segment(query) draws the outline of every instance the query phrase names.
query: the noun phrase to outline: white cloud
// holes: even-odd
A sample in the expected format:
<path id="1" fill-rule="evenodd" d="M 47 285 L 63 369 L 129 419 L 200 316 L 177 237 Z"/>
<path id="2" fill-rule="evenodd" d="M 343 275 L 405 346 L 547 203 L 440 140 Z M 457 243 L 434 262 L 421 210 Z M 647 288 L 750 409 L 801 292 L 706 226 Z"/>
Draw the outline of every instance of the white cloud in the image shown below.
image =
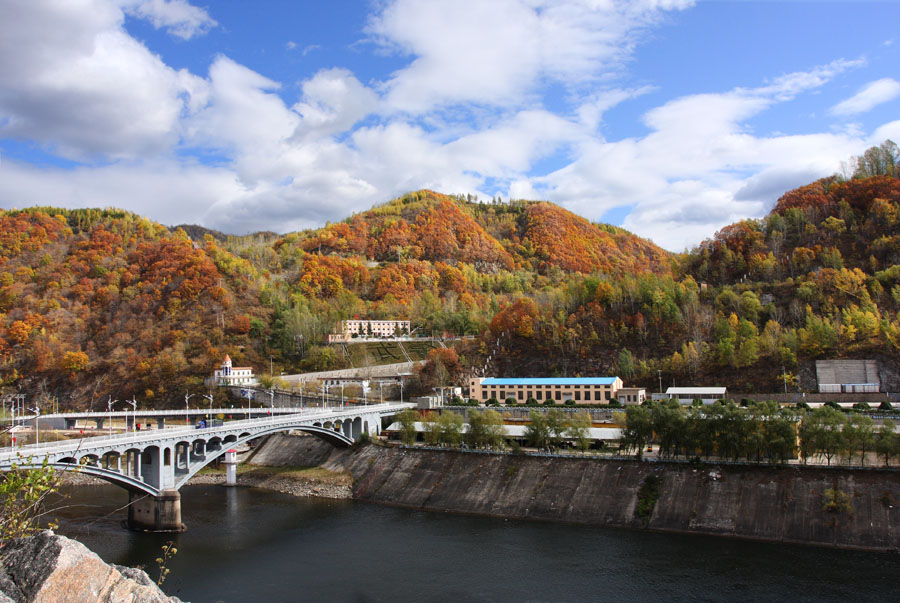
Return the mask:
<path id="1" fill-rule="evenodd" d="M 361 83 L 349 70 L 335 68 L 317 72 L 312 78 L 302 83 L 302 100 L 292 108 L 304 118 L 298 132 L 298 136 L 322 136 L 346 131 L 363 118 L 376 110 L 379 100 L 377 94 L 372 90 Z"/>
<path id="2" fill-rule="evenodd" d="M 900 95 L 900 82 L 891 78 L 883 78 L 867 84 L 853 96 L 833 106 L 830 111 L 834 115 L 843 116 L 864 113 L 879 105 L 895 99 Z"/>
<path id="3" fill-rule="evenodd" d="M 412 62 L 397 72 L 385 85 L 389 107 L 418 115 L 433 108 L 462 103 L 476 103 L 494 106 L 515 106 L 545 79 L 576 88 L 593 82 L 619 68 L 630 57 L 640 32 L 658 20 L 665 11 L 681 9 L 691 5 L 688 1 L 655 2 L 651 1 L 556 2 L 536 0 L 501 0 L 490 2 L 475 0 L 446 0 L 426 3 L 413 0 L 395 0 L 369 21 L 369 31 L 384 48 L 412 56 Z"/>
<path id="4" fill-rule="evenodd" d="M 140 156 L 162 152 L 178 141 L 180 119 L 194 95 L 202 93 L 203 81 L 187 72 L 170 68 L 122 29 L 123 15 L 115 5 L 99 0 L 73 0 L 63 3 L 15 0 L 6 6 L 0 25 L 0 108 L 0 136 L 36 141 L 67 158 L 85 158 L 100 156 L 115 158 Z"/>
<path id="5" fill-rule="evenodd" d="M 156 29 L 165 28 L 172 34 L 183 39 L 189 39 L 196 35 L 201 35 L 217 25 L 216 21 L 203 9 L 192 5 L 185 0 L 120 0 L 120 5 L 127 14 L 132 16 L 150 21 Z"/>

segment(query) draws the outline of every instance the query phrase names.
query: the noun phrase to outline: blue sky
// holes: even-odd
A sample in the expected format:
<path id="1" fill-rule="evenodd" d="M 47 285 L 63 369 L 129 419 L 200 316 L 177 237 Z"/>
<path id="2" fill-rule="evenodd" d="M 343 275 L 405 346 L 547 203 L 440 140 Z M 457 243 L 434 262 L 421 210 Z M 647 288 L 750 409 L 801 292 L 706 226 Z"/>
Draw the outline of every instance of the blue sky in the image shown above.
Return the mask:
<path id="1" fill-rule="evenodd" d="M 489 197 L 548 199 L 590 219 L 621 225 L 673 251 L 689 248 L 730 222 L 764 215 L 784 191 L 843 169 L 841 162 L 888 137 L 900 142 L 900 40 L 895 39 L 900 7 L 898 2 L 693 2 L 689 0 L 589 1 L 505 0 L 280 2 L 223 0 L 202 5 L 182 0 L 7 0 L 0 15 L 0 206 L 123 207 L 167 224 L 196 223 L 235 234 L 267 229 L 281 232 L 322 225 L 419 188 Z"/>

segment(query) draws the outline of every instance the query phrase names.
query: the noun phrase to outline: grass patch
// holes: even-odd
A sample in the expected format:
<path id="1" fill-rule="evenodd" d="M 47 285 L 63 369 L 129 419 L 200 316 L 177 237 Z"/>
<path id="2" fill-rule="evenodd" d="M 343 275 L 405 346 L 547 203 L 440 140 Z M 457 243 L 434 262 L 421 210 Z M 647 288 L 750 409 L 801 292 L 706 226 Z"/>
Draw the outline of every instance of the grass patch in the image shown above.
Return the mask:
<path id="1" fill-rule="evenodd" d="M 646 526 L 652 513 L 659 498 L 659 489 L 661 481 L 660 477 L 656 475 L 648 475 L 638 490 L 638 502 L 636 510 L 636 516 L 642 519 Z"/>

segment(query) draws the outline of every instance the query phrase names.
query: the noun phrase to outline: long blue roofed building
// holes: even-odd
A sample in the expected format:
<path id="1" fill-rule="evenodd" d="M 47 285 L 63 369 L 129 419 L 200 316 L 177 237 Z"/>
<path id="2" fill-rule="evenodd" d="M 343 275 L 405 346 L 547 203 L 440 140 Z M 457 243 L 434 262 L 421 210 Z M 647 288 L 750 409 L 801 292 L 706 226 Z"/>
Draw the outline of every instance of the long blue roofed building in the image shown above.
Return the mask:
<path id="1" fill-rule="evenodd" d="M 613 399 L 617 399 L 620 391 L 624 389 L 623 381 L 618 377 L 593 377 L 577 378 L 573 377 L 555 378 L 480 378 L 470 379 L 470 397 L 481 403 L 494 399 L 502 402 L 512 397 L 517 403 L 523 403 L 532 398 L 541 403 L 551 400 L 557 403 L 562 404 L 569 400 L 583 404 L 607 404 Z"/>

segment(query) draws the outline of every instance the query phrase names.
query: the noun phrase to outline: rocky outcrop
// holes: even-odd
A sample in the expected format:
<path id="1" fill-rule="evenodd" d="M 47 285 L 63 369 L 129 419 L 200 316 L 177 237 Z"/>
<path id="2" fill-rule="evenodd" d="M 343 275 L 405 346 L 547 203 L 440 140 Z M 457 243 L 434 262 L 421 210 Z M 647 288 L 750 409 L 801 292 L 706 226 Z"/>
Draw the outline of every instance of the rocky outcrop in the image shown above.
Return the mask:
<path id="1" fill-rule="evenodd" d="M 0 602 L 14 601 L 18 603 L 31 602 L 57 603 L 63 601 L 70 603 L 92 602 L 168 603 L 181 601 L 164 594 L 145 572 L 137 569 L 107 564 L 81 543 L 45 530 L 34 536 L 14 540 L 0 548 Z"/>

